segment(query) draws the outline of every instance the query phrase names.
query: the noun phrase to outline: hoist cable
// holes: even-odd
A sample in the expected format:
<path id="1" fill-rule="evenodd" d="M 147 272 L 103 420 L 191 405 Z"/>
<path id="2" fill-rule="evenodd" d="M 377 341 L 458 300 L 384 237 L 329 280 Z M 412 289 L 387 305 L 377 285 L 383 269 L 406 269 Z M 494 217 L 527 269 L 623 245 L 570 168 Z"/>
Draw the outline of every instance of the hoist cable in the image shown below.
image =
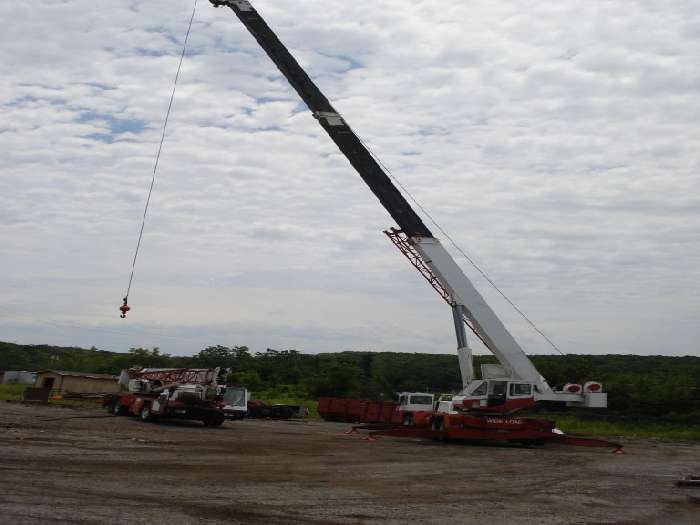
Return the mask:
<path id="1" fill-rule="evenodd" d="M 126 307 L 133 281 L 136 263 L 139 253 L 144 231 L 147 215 L 154 186 L 160 158 L 163 147 L 170 115 L 172 109 L 183 62 L 186 54 L 187 46 L 196 12 L 198 0 L 195 0 L 184 42 L 177 70 L 174 81 L 170 99 L 164 121 L 161 137 L 154 164 L 152 178 L 146 201 L 140 230 L 132 263 L 130 276 L 126 293 L 124 299 L 124 306 Z M 123 316 L 127 312 L 123 312 Z"/>
<path id="2" fill-rule="evenodd" d="M 367 149 L 380 166 L 384 169 L 389 176 L 442 234 L 450 243 L 477 271 L 514 309 L 553 349 L 563 356 L 567 355 L 506 295 L 486 273 L 456 242 L 416 198 L 401 182 L 382 161 L 375 153 L 364 139 L 353 130 L 353 132 Z"/>

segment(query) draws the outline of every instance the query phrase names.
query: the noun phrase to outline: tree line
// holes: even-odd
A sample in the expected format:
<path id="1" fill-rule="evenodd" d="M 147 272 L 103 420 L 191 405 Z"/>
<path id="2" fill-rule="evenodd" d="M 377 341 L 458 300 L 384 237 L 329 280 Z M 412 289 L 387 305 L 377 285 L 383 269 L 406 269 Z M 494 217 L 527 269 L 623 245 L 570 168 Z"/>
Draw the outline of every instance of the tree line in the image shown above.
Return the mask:
<path id="1" fill-rule="evenodd" d="M 30 370 L 51 369 L 114 374 L 132 366 L 197 368 L 222 367 L 231 369 L 229 382 L 272 397 L 313 398 L 323 396 L 354 397 L 393 399 L 397 391 L 421 391 L 437 393 L 455 393 L 462 387 L 456 355 L 378 352 L 347 352 L 316 354 L 305 354 L 295 350 L 268 350 L 252 353 L 247 346 L 209 346 L 191 356 L 174 356 L 157 349 L 132 348 L 124 354 L 96 349 L 69 348 L 44 345 L 21 345 L 0 342 L 0 370 Z M 700 357 L 643 356 L 629 355 L 535 355 L 530 358 L 551 385 L 594 379 L 603 382 L 609 395 L 609 413 L 651 417 L 677 416 L 684 420 L 700 420 Z M 476 356 L 476 365 L 496 362 L 492 356 Z"/>

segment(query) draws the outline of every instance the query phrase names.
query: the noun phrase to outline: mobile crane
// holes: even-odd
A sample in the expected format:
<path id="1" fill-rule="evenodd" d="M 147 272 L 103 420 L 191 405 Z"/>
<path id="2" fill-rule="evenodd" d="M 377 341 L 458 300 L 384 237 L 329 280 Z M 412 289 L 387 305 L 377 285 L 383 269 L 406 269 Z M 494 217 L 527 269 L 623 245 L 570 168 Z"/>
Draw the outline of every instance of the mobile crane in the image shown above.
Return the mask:
<path id="1" fill-rule="evenodd" d="M 247 409 L 247 390 L 243 388 L 232 388 L 224 385 L 226 371 L 218 368 L 208 369 L 184 369 L 134 368 L 122 371 L 119 382 L 128 391 L 109 395 L 102 402 L 109 412 L 118 415 L 135 415 L 145 422 L 154 422 L 163 418 L 197 420 L 201 420 L 205 426 L 214 427 L 220 426 L 226 419 L 239 419 L 245 416 Z"/>
<path id="2" fill-rule="evenodd" d="M 583 384 L 570 383 L 558 390 L 553 389 L 538 371 L 517 342 L 440 241 L 436 238 L 400 192 L 362 141 L 315 84 L 248 0 L 209 0 L 213 7 L 229 7 L 251 34 L 306 104 L 314 117 L 328 134 L 401 229 L 393 228 L 384 232 L 401 252 L 451 307 L 456 335 L 463 390 L 450 401 L 441 401 L 434 411 L 416 412 L 412 427 L 388 428 L 377 432 L 393 435 L 424 435 L 432 437 L 463 439 L 492 439 L 528 442 L 568 439 L 568 443 L 595 446 L 620 446 L 600 441 L 564 436 L 554 430 L 554 422 L 510 416 L 517 411 L 534 406 L 539 401 L 559 402 L 571 406 L 602 408 L 607 406 L 607 395 L 598 381 L 589 381 Z M 500 364 L 482 365 L 480 379 L 475 378 L 471 348 L 468 342 L 465 324 L 494 355 Z"/>

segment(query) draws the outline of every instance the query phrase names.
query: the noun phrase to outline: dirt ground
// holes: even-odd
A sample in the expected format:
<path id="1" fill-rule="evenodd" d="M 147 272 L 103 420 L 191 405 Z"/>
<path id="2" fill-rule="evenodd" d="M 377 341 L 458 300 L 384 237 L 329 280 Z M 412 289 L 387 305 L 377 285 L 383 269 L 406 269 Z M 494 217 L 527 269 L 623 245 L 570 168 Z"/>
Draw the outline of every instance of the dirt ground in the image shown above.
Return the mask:
<path id="1" fill-rule="evenodd" d="M 639 441 L 625 442 L 627 455 L 613 455 L 607 450 L 552 445 L 542 449 L 476 446 L 386 438 L 370 443 L 344 432 L 349 425 L 336 423 L 250 420 L 227 422 L 219 429 L 204 428 L 198 422 L 144 423 L 129 417 L 110 416 L 97 409 L 82 410 L 0 403 L 0 523 L 160 523 L 353 524 L 369 523 L 406 524 L 700 524 L 700 506 L 689 503 L 672 482 L 683 474 L 700 473 L 700 444 Z"/>

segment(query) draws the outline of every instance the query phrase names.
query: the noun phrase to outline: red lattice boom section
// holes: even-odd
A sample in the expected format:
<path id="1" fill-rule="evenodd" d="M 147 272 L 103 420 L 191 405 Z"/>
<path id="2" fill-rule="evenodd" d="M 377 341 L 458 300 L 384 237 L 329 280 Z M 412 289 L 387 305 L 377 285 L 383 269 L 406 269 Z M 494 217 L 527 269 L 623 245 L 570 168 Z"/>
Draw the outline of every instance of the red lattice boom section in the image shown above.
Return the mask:
<path id="1" fill-rule="evenodd" d="M 134 378 L 155 381 L 160 381 L 164 383 L 197 384 L 210 384 L 215 378 L 216 371 L 212 369 L 159 369 L 153 370 L 145 369 L 132 374 Z"/>
<path id="2" fill-rule="evenodd" d="M 428 265 L 414 247 L 409 238 L 403 231 L 393 228 L 383 231 L 392 242 L 418 271 L 428 282 L 431 286 L 442 298 L 446 302 L 451 306 L 455 306 L 456 302 L 452 297 L 450 293 L 442 284 Z M 473 325 L 469 319 L 464 316 L 464 322 L 480 341 L 488 348 L 490 347 Z"/>
<path id="3" fill-rule="evenodd" d="M 393 228 L 384 232 L 392 242 L 428 282 L 450 306 L 454 306 L 455 302 L 452 298 L 449 292 L 440 282 L 432 271 L 423 260 L 419 253 L 418 253 L 410 242 L 408 237 L 400 230 Z"/>

